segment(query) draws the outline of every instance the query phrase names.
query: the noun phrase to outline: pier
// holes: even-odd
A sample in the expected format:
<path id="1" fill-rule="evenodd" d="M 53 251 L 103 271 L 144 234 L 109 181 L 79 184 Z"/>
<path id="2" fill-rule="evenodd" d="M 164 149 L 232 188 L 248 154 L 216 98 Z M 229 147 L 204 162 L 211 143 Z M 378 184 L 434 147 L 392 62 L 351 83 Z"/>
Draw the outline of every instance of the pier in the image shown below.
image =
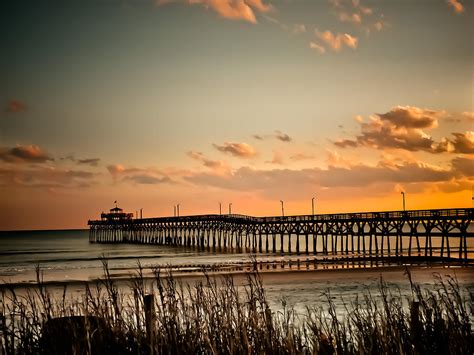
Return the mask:
<path id="1" fill-rule="evenodd" d="M 100 220 L 89 220 L 89 242 L 94 243 L 133 243 L 206 248 L 218 251 L 230 250 L 238 252 L 309 255 L 342 255 L 349 256 L 390 257 L 417 256 L 469 260 L 469 247 L 472 247 L 474 208 L 443 209 L 329 214 L 288 216 L 258 217 L 235 214 L 217 214 L 171 217 L 146 218 L 134 219 L 132 215 L 116 207 L 108 213 L 102 213 Z"/>

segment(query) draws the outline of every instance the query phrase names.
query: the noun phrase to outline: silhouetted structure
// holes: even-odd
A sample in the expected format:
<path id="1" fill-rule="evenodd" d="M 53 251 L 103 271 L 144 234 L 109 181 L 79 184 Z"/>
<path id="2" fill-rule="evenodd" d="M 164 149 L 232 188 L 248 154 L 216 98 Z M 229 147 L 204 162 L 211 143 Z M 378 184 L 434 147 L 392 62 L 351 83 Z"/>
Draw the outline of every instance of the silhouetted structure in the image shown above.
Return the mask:
<path id="1" fill-rule="evenodd" d="M 133 217 L 133 213 L 124 213 L 122 209 L 116 206 L 117 207 L 111 208 L 109 213 L 106 213 L 102 212 L 101 215 L 101 221 L 111 221 L 109 222 L 115 221 L 119 221 L 117 222 L 124 221 L 128 221 L 132 219 Z"/>
<path id="2" fill-rule="evenodd" d="M 407 256 L 415 255 L 453 257 L 468 261 L 468 238 L 474 237 L 472 221 L 474 214 L 474 208 L 444 209 L 379 212 L 310 215 L 271 217 L 255 217 L 235 214 L 223 215 L 214 214 L 190 216 L 135 219 L 114 217 L 128 214 L 111 212 L 100 220 L 89 221 L 90 231 L 90 242 L 109 243 L 138 243 L 183 246 L 194 246 L 223 249 L 232 248 L 239 252 L 246 251 L 257 253 L 292 253 L 293 249 L 296 253 L 332 255 Z"/>

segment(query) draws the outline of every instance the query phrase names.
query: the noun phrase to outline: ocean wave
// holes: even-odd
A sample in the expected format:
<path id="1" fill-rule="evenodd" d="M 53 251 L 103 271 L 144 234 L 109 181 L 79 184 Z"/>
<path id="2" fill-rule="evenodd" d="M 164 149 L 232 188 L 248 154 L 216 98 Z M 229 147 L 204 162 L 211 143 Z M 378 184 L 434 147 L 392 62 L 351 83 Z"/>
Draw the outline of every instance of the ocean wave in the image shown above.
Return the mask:
<path id="1" fill-rule="evenodd" d="M 74 257 L 68 258 L 50 259 L 46 259 L 40 260 L 42 259 L 23 260 L 20 264 L 28 264 L 32 265 L 41 264 L 42 262 L 47 263 L 56 263 L 71 262 L 92 261 L 97 260 L 97 261 L 101 260 L 102 256 L 90 256 L 88 257 Z M 105 255 L 104 257 L 107 261 L 118 260 L 126 260 L 151 259 L 160 258 L 163 256 L 151 255 L 146 256 L 140 255 L 121 255 L 117 256 Z M 12 261 L 8 262 L 0 262 L 0 265 L 12 265 Z"/>

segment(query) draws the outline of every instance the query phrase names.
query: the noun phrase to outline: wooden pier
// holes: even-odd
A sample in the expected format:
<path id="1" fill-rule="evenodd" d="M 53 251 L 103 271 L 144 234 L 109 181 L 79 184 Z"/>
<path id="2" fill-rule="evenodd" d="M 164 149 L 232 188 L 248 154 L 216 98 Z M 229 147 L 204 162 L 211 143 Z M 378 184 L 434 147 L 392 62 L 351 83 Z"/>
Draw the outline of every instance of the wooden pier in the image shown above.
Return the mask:
<path id="1" fill-rule="evenodd" d="M 255 217 L 235 214 L 225 215 L 214 214 L 176 217 L 168 217 L 133 219 L 133 215 L 124 213 L 117 206 L 108 213 L 103 213 L 100 220 L 92 220 L 88 222 L 90 229 L 89 240 L 93 243 L 136 243 L 207 248 L 215 250 L 230 250 L 236 252 L 327 255 L 410 256 L 453 258 L 464 260 L 469 260 L 469 244 L 472 248 L 474 208 L 419 210 L 308 215 L 277 217 Z"/>

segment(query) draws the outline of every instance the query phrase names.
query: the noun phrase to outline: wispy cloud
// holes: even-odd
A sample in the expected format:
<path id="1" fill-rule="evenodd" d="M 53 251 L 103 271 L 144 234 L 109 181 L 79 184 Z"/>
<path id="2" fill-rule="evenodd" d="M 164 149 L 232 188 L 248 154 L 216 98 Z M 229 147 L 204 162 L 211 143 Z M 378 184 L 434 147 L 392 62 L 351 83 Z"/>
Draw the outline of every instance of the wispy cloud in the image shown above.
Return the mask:
<path id="1" fill-rule="evenodd" d="M 460 14 L 464 12 L 465 10 L 464 5 L 458 0 L 448 0 L 446 1 L 449 7 L 451 7 L 456 14 Z"/>
<path id="2" fill-rule="evenodd" d="M 292 196 L 299 193 L 304 194 L 317 188 L 365 188 L 369 186 L 385 186 L 384 191 L 390 191 L 400 184 L 405 185 L 432 187 L 433 185 L 450 183 L 452 192 L 464 190 L 467 186 L 461 182 L 472 178 L 473 171 L 470 167 L 471 160 L 456 160 L 449 166 L 442 168 L 418 161 L 388 164 L 382 161 L 375 165 L 371 165 L 359 163 L 346 166 L 340 165 L 330 165 L 326 169 L 316 168 L 295 170 L 289 169 L 280 169 L 264 170 L 247 167 L 240 168 L 225 176 L 209 173 L 197 173 L 184 177 L 188 181 L 197 185 L 205 185 L 230 190 L 253 192 L 260 193 L 266 196 L 280 196 L 286 192 Z"/>
<path id="3" fill-rule="evenodd" d="M 457 114 L 453 114 L 446 118 L 446 121 L 456 123 L 460 123 L 465 122 L 470 123 L 474 123 L 474 112 L 464 111 L 466 112 L 464 112 Z"/>
<path id="4" fill-rule="evenodd" d="M 320 54 L 324 54 L 326 51 L 325 47 L 318 44 L 312 41 L 311 41 L 309 45 L 310 48 L 313 49 L 317 50 Z"/>
<path id="5" fill-rule="evenodd" d="M 15 147 L 0 147 L 0 160 L 11 163 L 42 163 L 54 160 L 50 155 L 37 145 L 19 145 Z"/>
<path id="6" fill-rule="evenodd" d="M 9 167 L 0 167 L 0 185 L 37 188 L 71 188 L 86 187 L 90 185 L 93 181 L 95 174 L 87 171 L 79 170 L 67 170 L 54 167 L 50 167 L 40 166 L 23 169 L 17 166 L 11 166 Z"/>
<path id="7" fill-rule="evenodd" d="M 349 34 L 345 33 L 339 33 L 335 34 L 328 30 L 322 32 L 316 29 L 315 32 L 316 37 L 320 40 L 320 42 L 324 44 L 328 47 L 337 52 L 341 50 L 345 46 L 356 50 L 358 43 L 358 38 Z"/>
<path id="8" fill-rule="evenodd" d="M 273 151 L 273 155 L 272 160 L 268 161 L 265 162 L 269 164 L 279 165 L 283 165 L 284 163 L 284 158 L 282 153 L 278 151 Z"/>
<path id="9" fill-rule="evenodd" d="M 307 31 L 307 29 L 305 25 L 303 24 L 294 24 L 292 29 L 292 33 L 295 34 L 299 34 L 306 33 Z"/>
<path id="10" fill-rule="evenodd" d="M 465 111 L 467 112 L 462 112 L 462 117 L 467 120 L 471 122 L 472 123 L 474 123 L 474 112 L 469 112 Z"/>
<path id="11" fill-rule="evenodd" d="M 75 154 L 71 154 L 60 158 L 58 159 L 62 161 L 67 160 L 68 160 L 75 163 L 79 165 L 88 165 L 94 167 L 98 166 L 99 163 L 101 159 L 99 158 L 82 158 L 84 159 L 77 158 L 73 155 Z"/>
<path id="12" fill-rule="evenodd" d="M 232 20 L 241 20 L 256 24 L 257 23 L 256 14 L 259 13 L 267 13 L 272 9 L 271 5 L 265 4 L 263 0 L 158 0 L 156 5 L 160 6 L 175 2 L 178 3 L 182 3 L 190 5 L 200 5 L 207 9 L 210 9 L 215 12 L 221 17 Z"/>
<path id="13" fill-rule="evenodd" d="M 155 168 L 135 168 L 133 167 L 127 168 L 120 164 L 116 164 L 112 165 L 108 165 L 107 169 L 110 174 L 115 182 L 132 182 L 138 184 L 150 185 L 155 184 L 169 183 L 173 182 L 169 176 L 160 170 Z"/>
<path id="14" fill-rule="evenodd" d="M 300 161 L 311 160 L 315 158 L 315 156 L 311 154 L 303 153 L 298 153 L 290 156 L 289 159 L 293 161 Z"/>
<path id="15" fill-rule="evenodd" d="M 283 142 L 289 142 L 293 139 L 287 134 L 282 132 L 277 130 L 276 132 L 275 130 L 275 135 L 276 139 L 277 139 Z"/>
<path id="16" fill-rule="evenodd" d="M 230 166 L 226 163 L 224 161 L 218 160 L 212 160 L 205 157 L 203 153 L 195 151 L 188 151 L 187 154 L 189 157 L 195 160 L 200 162 L 206 167 L 216 172 L 221 173 L 226 173 L 230 171 Z"/>
<path id="17" fill-rule="evenodd" d="M 221 145 L 213 144 L 214 148 L 221 152 L 237 157 L 242 158 L 251 158 L 255 156 L 257 152 L 252 146 L 246 143 L 225 142 Z"/>
<path id="18" fill-rule="evenodd" d="M 292 140 L 292 138 L 286 133 L 282 132 L 279 130 L 274 130 L 276 131 L 272 134 L 261 135 L 259 134 L 254 134 L 252 137 L 255 139 L 260 140 L 264 140 L 270 138 L 274 138 L 283 142 L 291 142 Z"/>
<path id="19" fill-rule="evenodd" d="M 350 23 L 366 32 L 366 34 L 370 34 L 371 30 L 374 29 L 380 31 L 387 26 L 383 14 L 378 14 L 375 9 L 362 4 L 362 1 L 358 0 L 329 0 L 332 6 L 335 14 L 339 21 L 343 22 Z"/>
<path id="20" fill-rule="evenodd" d="M 77 162 L 79 164 L 81 164 L 93 166 L 97 166 L 100 161 L 100 158 L 87 158 L 85 159 L 78 159 Z"/>

